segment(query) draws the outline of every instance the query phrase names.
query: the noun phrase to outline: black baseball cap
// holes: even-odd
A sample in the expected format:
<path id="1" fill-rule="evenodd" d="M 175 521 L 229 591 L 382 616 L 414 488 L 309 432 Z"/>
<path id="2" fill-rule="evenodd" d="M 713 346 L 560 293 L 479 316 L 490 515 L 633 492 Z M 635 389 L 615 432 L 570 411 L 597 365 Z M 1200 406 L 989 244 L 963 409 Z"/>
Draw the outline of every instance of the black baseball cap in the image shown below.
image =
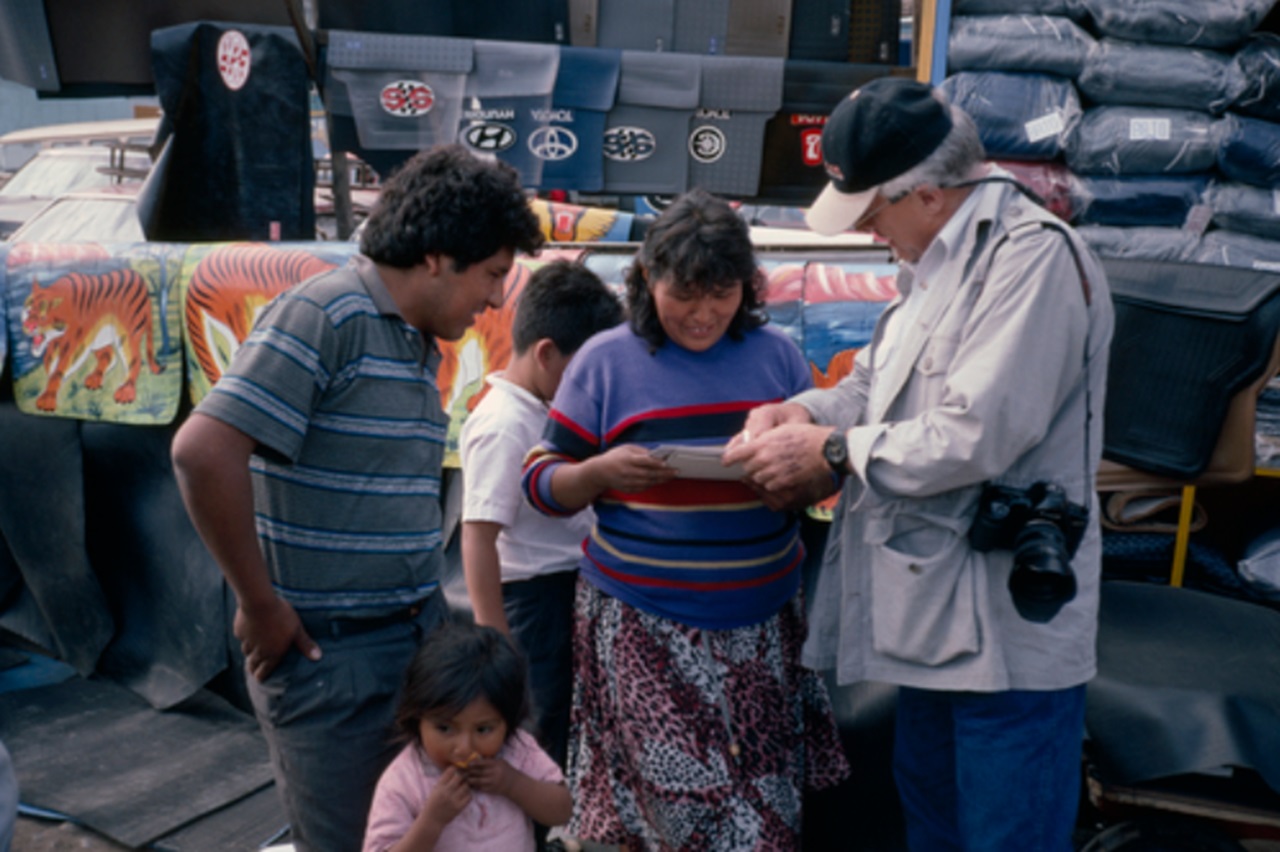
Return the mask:
<path id="1" fill-rule="evenodd" d="M 813 230 L 826 235 L 846 231 L 865 213 L 879 186 L 901 175 L 922 162 L 939 147 L 953 127 L 949 108 L 930 86 L 904 77 L 881 77 L 866 83 L 840 102 L 830 116 L 823 130 L 821 144 L 825 169 L 831 180 L 806 213 L 806 221 Z"/>

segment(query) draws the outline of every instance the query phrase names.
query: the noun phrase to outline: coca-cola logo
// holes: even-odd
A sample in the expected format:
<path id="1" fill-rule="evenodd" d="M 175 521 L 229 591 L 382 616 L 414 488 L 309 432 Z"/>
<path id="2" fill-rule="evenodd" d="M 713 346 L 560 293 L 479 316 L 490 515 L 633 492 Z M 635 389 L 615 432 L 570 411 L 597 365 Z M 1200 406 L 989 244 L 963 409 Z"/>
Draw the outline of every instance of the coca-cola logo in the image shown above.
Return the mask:
<path id="1" fill-rule="evenodd" d="M 810 128 L 801 132 L 802 160 L 806 166 L 821 166 L 823 161 L 821 145 L 822 132 L 820 128 Z"/>

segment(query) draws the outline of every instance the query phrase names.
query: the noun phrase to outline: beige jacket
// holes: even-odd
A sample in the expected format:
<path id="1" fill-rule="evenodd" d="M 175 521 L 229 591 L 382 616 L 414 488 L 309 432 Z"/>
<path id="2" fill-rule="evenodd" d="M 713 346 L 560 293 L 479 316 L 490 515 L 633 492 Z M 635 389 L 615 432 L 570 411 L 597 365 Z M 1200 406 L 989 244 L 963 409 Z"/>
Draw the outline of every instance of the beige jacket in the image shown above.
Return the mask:
<path id="1" fill-rule="evenodd" d="M 939 288 L 910 328 L 903 328 L 893 359 L 876 375 L 868 369 L 882 340 L 884 317 L 850 375 L 836 387 L 796 396 L 818 422 L 846 428 L 852 469 L 835 516 L 813 603 L 805 663 L 818 668 L 836 668 L 839 682 L 874 680 L 925 688 L 985 691 L 1064 688 L 1084 682 L 1094 675 L 1101 544 L 1093 482 L 1102 445 L 1104 391 L 1113 314 L 1104 274 L 1095 257 L 1074 233 L 1007 183 L 981 183 L 976 204 L 956 249 L 930 285 Z M 1075 598 L 1045 625 L 1025 621 L 1014 610 L 1006 584 L 1013 560 L 1009 551 L 975 552 L 966 541 L 982 484 L 991 481 L 1023 488 L 1040 479 L 1059 483 L 1073 502 L 1090 505 L 1090 525 L 1073 562 L 1079 588 Z M 905 268 L 898 279 L 900 292 L 910 292 L 912 273 Z M 1080 268 L 1087 278 L 1091 302 L 1086 306 Z M 867 410 L 870 398 L 881 400 L 880 410 Z"/>

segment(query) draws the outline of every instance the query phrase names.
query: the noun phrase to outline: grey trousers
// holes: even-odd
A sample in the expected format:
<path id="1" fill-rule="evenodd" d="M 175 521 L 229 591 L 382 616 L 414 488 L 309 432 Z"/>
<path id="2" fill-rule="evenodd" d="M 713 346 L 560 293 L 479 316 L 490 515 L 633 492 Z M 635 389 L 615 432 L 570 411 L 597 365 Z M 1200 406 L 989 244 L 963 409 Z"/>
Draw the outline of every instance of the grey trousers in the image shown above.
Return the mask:
<path id="1" fill-rule="evenodd" d="M 414 618 L 352 635 L 327 635 L 310 623 L 307 629 L 322 648 L 322 659 L 314 663 L 292 650 L 264 683 L 247 674 L 248 692 L 269 747 L 276 784 L 290 822 L 291 840 L 297 852 L 357 852 L 361 847 L 369 809 L 379 776 L 404 744 L 395 741 L 392 723 L 403 673 L 422 639 L 448 616 L 442 593 L 435 593 Z"/>
<path id="2" fill-rule="evenodd" d="M 572 570 L 503 584 L 504 610 L 514 638 L 528 660 L 530 690 L 532 695 L 534 732 L 540 744 L 563 769 L 566 765 L 573 682 L 572 648 L 574 604 L 578 571 Z"/>
<path id="3" fill-rule="evenodd" d="M 4 745 L 0 741 L 0 852 L 9 852 L 14 834 L 19 797 L 16 777 L 10 756 Z"/>

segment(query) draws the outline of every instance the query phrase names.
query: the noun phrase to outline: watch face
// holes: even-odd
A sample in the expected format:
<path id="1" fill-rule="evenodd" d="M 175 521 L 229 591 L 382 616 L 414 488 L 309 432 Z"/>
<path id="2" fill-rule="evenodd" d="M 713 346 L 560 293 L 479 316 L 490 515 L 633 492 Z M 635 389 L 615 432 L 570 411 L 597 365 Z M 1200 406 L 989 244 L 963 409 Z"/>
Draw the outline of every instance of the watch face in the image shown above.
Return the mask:
<path id="1" fill-rule="evenodd" d="M 830 434 L 824 443 L 823 450 L 824 457 L 830 466 L 838 471 L 843 472 L 845 468 L 848 456 L 847 442 L 843 432 L 836 430 Z"/>

